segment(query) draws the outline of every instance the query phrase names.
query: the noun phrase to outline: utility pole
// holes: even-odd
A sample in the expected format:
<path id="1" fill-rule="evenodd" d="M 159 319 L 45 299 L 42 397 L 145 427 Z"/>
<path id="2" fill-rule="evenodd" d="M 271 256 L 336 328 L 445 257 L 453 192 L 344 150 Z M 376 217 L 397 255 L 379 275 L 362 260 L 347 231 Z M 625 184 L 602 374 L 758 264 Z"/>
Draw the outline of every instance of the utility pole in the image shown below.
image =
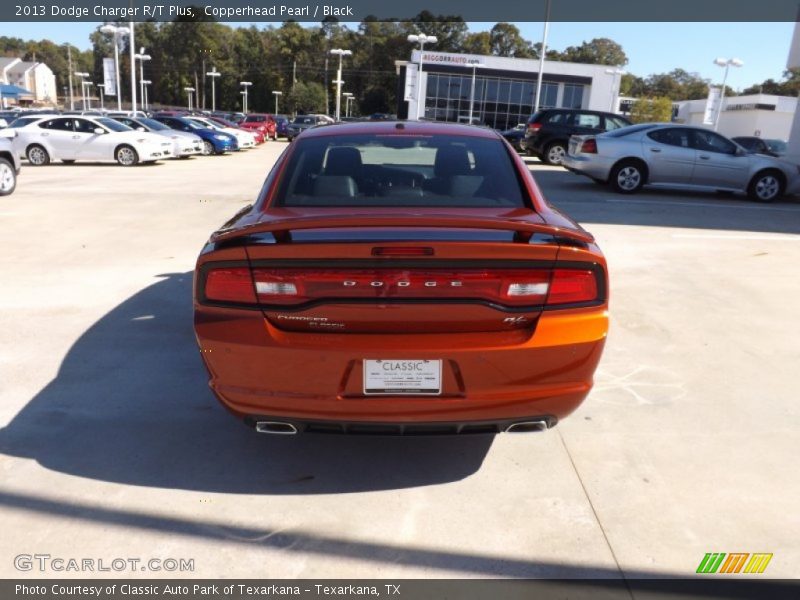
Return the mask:
<path id="1" fill-rule="evenodd" d="M 70 110 L 74 111 L 73 83 L 73 70 L 71 52 L 71 45 L 68 44 L 68 54 L 69 76 L 69 86 L 70 106 Z"/>
<path id="2" fill-rule="evenodd" d="M 293 77 L 292 90 L 294 91 L 295 86 L 296 82 L 296 60 L 297 59 L 293 60 Z"/>

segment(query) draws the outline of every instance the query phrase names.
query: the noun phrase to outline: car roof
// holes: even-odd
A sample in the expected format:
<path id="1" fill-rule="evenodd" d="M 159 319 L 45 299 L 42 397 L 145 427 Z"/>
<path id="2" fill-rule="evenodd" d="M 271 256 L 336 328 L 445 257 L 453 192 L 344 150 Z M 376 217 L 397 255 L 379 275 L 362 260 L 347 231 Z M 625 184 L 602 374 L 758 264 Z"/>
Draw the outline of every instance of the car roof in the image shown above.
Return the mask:
<path id="1" fill-rule="evenodd" d="M 370 134 L 381 135 L 452 135 L 490 139 L 497 139 L 499 134 L 492 130 L 487 128 L 463 124 L 434 122 L 404 121 L 364 121 L 362 122 L 344 122 L 306 130 L 303 134 L 303 139 L 328 136 Z"/>

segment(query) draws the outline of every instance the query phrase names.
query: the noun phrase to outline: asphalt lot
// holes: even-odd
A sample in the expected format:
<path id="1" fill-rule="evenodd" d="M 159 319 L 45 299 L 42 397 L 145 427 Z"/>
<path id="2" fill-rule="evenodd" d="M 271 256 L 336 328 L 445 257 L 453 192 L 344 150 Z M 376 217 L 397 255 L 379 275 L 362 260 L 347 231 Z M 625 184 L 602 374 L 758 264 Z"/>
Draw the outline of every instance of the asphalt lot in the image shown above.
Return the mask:
<path id="1" fill-rule="evenodd" d="M 594 232 L 609 260 L 611 280 L 611 332 L 594 391 L 579 411 L 552 431 L 538 434 L 432 439 L 258 436 L 228 416 L 212 398 L 195 345 L 191 323 L 191 273 L 197 253 L 210 232 L 256 195 L 267 171 L 286 143 L 271 143 L 245 153 L 132 168 L 103 165 L 24 167 L 15 195 L 0 200 L 4 242 L 0 310 L 0 577 L 17 577 L 13 558 L 22 553 L 68 558 L 194 559 L 193 577 L 651 577 L 692 575 L 706 552 L 774 552 L 767 576 L 797 578 L 800 561 L 800 468 L 800 411 L 795 376 L 800 360 L 800 203 L 757 205 L 743 199 L 652 191 L 626 198 L 560 169 L 531 165 L 549 199 Z M 171 576 L 170 572 L 34 572 L 26 576 Z"/>

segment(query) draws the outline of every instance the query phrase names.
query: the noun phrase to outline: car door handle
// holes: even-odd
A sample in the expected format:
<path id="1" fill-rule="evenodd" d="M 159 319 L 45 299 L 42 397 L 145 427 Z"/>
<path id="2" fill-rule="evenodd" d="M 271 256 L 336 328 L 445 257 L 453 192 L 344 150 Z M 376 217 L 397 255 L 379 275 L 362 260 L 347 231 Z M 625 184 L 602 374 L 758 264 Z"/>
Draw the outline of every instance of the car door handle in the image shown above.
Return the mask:
<path id="1" fill-rule="evenodd" d="M 46 132 L 44 132 L 40 135 L 43 137 L 48 137 L 50 134 Z"/>
<path id="2" fill-rule="evenodd" d="M 656 153 L 660 153 L 661 151 L 661 149 L 657 148 L 650 148 L 650 151 Z"/>
<path id="3" fill-rule="evenodd" d="M 699 158 L 705 160 L 709 160 L 711 157 L 707 155 L 699 155 Z"/>
<path id="4" fill-rule="evenodd" d="M 78 135 L 74 135 L 73 134 L 72 139 L 80 139 L 80 136 Z"/>

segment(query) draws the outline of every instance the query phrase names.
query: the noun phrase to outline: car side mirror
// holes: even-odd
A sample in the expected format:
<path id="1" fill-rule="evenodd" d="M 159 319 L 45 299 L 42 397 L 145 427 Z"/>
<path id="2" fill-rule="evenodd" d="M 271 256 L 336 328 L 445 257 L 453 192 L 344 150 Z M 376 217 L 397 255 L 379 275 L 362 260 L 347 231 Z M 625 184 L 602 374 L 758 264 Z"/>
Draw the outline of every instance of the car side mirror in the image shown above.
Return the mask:
<path id="1" fill-rule="evenodd" d="M 103 128 L 97 127 L 92 131 L 96 134 L 100 135 L 105 133 L 105 131 Z"/>
<path id="2" fill-rule="evenodd" d="M 146 132 L 146 129 L 143 127 L 140 126 L 136 128 L 137 131 L 142 132 Z"/>
<path id="3" fill-rule="evenodd" d="M 743 148 L 739 147 L 737 147 L 734 152 L 735 156 L 743 156 L 747 155 L 747 153 Z"/>

